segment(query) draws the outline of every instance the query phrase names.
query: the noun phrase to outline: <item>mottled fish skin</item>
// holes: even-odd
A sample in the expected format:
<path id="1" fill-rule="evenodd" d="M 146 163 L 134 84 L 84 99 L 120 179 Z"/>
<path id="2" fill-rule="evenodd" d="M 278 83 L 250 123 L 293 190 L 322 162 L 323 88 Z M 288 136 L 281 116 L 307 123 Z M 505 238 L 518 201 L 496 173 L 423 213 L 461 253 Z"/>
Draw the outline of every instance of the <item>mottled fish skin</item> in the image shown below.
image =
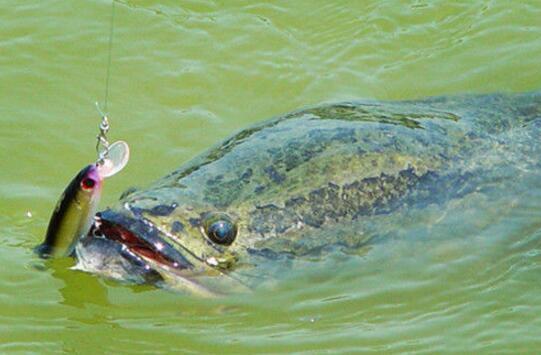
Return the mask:
<path id="1" fill-rule="evenodd" d="M 421 208 L 434 203 L 442 203 L 475 192 L 483 181 L 501 179 L 501 167 L 520 156 L 521 164 L 538 165 L 541 112 L 541 93 L 438 97 L 415 101 L 386 102 L 378 101 L 361 101 L 322 105 L 296 111 L 244 129 L 148 187 L 128 194 L 110 212 L 140 219 L 157 230 L 163 238 L 182 253 L 190 253 L 190 263 L 199 262 L 202 270 L 215 269 L 229 272 L 241 265 L 254 265 L 262 258 L 275 258 L 282 253 L 295 257 L 334 243 L 349 245 L 361 244 L 362 227 L 358 223 L 405 208 Z M 218 245 L 209 240 L 201 230 L 206 218 L 214 213 L 225 213 L 237 222 L 239 233 L 231 246 Z M 351 233 L 333 233 L 333 228 Z"/>

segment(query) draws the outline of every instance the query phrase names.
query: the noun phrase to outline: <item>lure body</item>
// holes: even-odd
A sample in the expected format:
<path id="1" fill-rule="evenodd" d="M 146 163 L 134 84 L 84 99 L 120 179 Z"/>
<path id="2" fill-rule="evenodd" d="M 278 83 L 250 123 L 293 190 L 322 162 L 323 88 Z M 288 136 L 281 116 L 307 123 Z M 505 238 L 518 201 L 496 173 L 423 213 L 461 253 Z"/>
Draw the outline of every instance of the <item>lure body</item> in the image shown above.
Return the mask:
<path id="1" fill-rule="evenodd" d="M 96 164 L 91 164 L 82 169 L 68 185 L 61 196 L 50 219 L 46 235 L 44 242 L 36 248 L 37 253 L 43 257 L 50 257 L 67 256 L 71 255 L 78 240 L 83 236 L 87 234 L 93 221 L 101 194 L 104 179 Z"/>

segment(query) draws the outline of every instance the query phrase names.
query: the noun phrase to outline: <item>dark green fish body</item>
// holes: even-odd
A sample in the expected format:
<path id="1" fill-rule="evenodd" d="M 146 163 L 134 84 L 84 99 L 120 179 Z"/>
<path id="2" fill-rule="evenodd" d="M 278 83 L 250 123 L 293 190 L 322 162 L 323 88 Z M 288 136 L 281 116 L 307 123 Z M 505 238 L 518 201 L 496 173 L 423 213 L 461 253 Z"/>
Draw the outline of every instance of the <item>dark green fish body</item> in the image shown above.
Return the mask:
<path id="1" fill-rule="evenodd" d="M 168 279 L 172 273 L 178 280 L 215 279 L 242 279 L 243 270 L 256 272 L 263 262 L 278 263 L 322 251 L 333 246 L 359 248 L 389 228 L 390 218 L 401 213 L 461 198 L 512 178 L 513 174 L 538 165 L 541 112 L 541 93 L 528 94 L 439 97 L 418 101 L 387 102 L 365 101 L 330 104 L 301 110 L 263 122 L 240 132 L 145 189 L 125 194 L 117 206 L 101 213 L 93 232 L 78 245 L 77 253 L 82 269 L 111 276 L 106 263 L 100 262 L 99 249 L 90 256 L 84 252 L 97 239 L 106 240 L 110 247 L 104 247 L 127 263 L 155 271 L 159 279 Z M 135 270 L 122 266 L 113 276 L 122 279 Z"/>

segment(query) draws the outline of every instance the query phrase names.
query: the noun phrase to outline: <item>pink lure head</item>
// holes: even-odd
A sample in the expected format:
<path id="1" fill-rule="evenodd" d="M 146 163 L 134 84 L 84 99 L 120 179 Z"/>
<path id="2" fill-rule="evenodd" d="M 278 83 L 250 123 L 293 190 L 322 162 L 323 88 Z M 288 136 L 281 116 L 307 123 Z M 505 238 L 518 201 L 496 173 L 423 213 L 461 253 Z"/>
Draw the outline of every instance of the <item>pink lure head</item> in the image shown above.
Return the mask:
<path id="1" fill-rule="evenodd" d="M 84 173 L 80 180 L 80 189 L 85 192 L 91 195 L 100 194 L 103 184 L 104 177 L 101 176 L 98 166 L 94 165 L 90 165 Z"/>

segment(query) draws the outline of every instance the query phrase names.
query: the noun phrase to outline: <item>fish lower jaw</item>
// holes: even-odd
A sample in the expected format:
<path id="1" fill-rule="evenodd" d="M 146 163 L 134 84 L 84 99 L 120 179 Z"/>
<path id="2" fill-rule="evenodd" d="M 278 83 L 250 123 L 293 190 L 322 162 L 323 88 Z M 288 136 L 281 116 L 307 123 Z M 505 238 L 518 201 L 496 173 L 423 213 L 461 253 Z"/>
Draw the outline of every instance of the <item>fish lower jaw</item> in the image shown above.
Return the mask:
<path id="1" fill-rule="evenodd" d="M 124 282 L 137 283 L 153 283 L 160 280 L 159 276 L 156 272 L 146 265 L 132 258 L 127 258 L 123 246 L 119 243 L 103 238 L 84 238 L 75 246 L 75 255 L 77 262 L 73 269 L 99 275 L 106 278 Z"/>

